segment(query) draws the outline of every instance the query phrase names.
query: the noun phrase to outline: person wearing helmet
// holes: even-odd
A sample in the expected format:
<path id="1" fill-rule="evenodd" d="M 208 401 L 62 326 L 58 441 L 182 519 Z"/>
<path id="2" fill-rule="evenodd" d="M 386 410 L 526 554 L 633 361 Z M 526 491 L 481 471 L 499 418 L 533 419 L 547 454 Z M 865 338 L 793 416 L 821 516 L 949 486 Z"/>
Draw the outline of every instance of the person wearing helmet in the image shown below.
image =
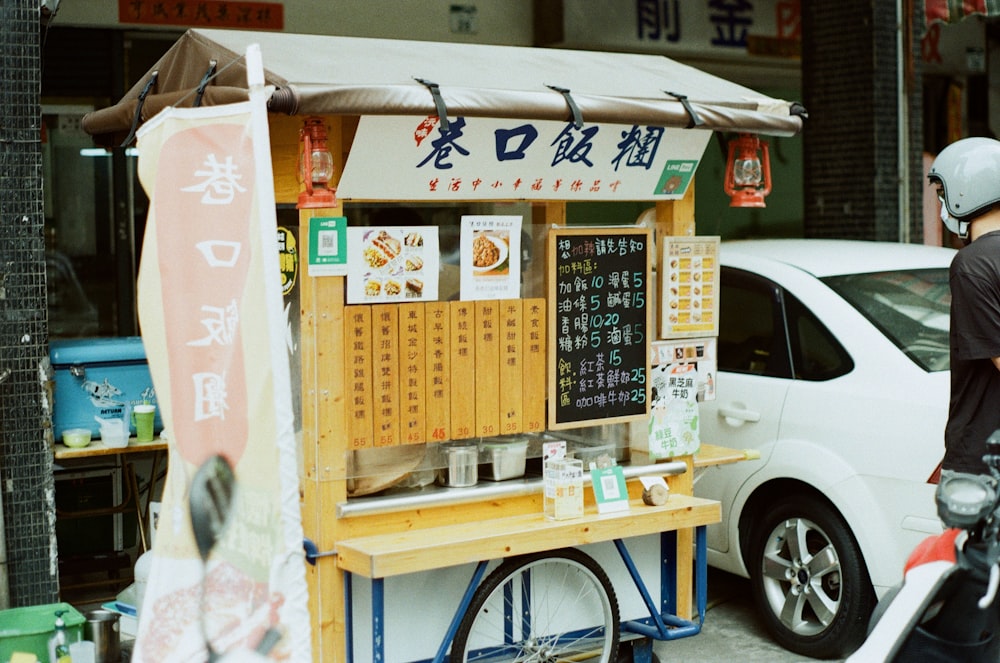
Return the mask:
<path id="1" fill-rule="evenodd" d="M 986 440 L 1000 425 L 1000 141 L 990 138 L 975 137 L 962 139 L 946 147 L 933 161 L 928 178 L 937 189 L 943 224 L 965 243 L 951 262 L 949 279 L 951 291 L 950 354 L 951 388 L 942 470 L 989 474 L 982 458 L 986 450 Z"/>

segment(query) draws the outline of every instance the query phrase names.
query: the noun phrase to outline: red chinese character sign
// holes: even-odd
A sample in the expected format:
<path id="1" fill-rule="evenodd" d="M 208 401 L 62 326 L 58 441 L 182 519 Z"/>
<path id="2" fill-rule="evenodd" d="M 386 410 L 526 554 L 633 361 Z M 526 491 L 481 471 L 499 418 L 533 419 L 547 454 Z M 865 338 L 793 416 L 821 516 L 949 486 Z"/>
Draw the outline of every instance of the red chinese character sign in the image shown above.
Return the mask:
<path id="1" fill-rule="evenodd" d="M 204 658 L 206 636 L 216 651 L 254 649 L 265 632 L 272 628 L 283 634 L 271 658 L 309 661 L 310 640 L 288 359 L 284 341 L 284 321 L 268 131 L 260 71 L 248 103 L 197 109 L 167 109 L 148 122 L 139 133 L 139 176 L 151 199 L 139 276 L 139 310 L 142 334 L 169 444 L 169 467 L 134 657 L 138 661 L 186 661 Z M 200 465 L 214 453 L 224 455 L 235 469 L 236 489 L 227 527 L 204 566 L 194 542 L 187 502 L 192 477 Z"/>
<path id="2" fill-rule="evenodd" d="M 338 198 L 379 200 L 391 195 L 394 200 L 522 199 L 531 200 L 650 200 L 683 198 L 712 132 L 695 129 L 676 129 L 645 125 L 583 124 L 580 128 L 569 122 L 463 117 L 451 118 L 446 128 L 435 118 L 363 116 L 338 186 Z"/>

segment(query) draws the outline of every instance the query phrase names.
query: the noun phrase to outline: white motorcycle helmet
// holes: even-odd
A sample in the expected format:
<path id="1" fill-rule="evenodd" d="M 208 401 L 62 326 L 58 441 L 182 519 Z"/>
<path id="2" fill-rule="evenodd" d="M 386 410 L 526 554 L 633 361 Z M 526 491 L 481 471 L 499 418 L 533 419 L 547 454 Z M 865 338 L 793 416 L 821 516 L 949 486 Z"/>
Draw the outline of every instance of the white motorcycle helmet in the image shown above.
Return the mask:
<path id="1" fill-rule="evenodd" d="M 983 137 L 972 137 L 959 140 L 945 147 L 933 161 L 928 176 L 929 181 L 941 185 L 944 196 L 939 195 L 942 204 L 941 217 L 945 227 L 963 239 L 967 239 L 969 226 L 974 217 L 989 210 L 992 206 L 1000 201 L 1000 141 Z"/>

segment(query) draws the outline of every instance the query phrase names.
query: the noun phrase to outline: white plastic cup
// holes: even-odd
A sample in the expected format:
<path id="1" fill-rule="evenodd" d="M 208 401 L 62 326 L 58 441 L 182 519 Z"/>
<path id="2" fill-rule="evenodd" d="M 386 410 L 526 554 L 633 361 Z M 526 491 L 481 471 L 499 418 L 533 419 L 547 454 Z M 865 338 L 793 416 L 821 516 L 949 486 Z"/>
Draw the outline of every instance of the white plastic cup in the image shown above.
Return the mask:
<path id="1" fill-rule="evenodd" d="M 96 653 L 96 647 L 94 642 L 86 640 L 70 643 L 69 648 L 71 660 L 75 663 L 95 663 Z"/>

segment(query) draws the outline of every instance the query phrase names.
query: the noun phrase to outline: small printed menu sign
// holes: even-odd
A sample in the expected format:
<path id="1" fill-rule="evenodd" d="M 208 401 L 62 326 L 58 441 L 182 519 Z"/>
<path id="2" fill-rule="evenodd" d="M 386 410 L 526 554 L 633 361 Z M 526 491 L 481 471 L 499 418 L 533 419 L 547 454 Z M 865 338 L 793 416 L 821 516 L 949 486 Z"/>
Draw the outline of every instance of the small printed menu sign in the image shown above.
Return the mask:
<path id="1" fill-rule="evenodd" d="M 347 227 L 347 300 L 348 304 L 367 303 L 401 303 L 407 301 L 435 301 L 438 296 L 438 276 L 441 268 L 437 226 L 424 226 L 406 227 Z"/>
<path id="2" fill-rule="evenodd" d="M 471 215 L 461 217 L 461 276 L 460 295 L 462 300 L 517 299 L 520 295 L 520 243 L 522 218 L 518 216 Z"/>
<path id="3" fill-rule="evenodd" d="M 665 237 L 661 275 L 661 313 L 660 338 L 677 338 L 718 336 L 719 304 L 719 237 Z"/>
<path id="4" fill-rule="evenodd" d="M 646 417 L 649 412 L 649 337 L 650 317 L 649 300 L 651 235 L 647 228 L 596 228 L 552 228 L 548 241 L 550 335 L 549 390 L 549 428 L 555 429 L 583 425 L 589 422 L 612 423 Z"/>
<path id="5" fill-rule="evenodd" d="M 622 467 L 617 465 L 590 470 L 596 505 L 599 513 L 608 513 L 629 510 L 629 497 Z"/>

